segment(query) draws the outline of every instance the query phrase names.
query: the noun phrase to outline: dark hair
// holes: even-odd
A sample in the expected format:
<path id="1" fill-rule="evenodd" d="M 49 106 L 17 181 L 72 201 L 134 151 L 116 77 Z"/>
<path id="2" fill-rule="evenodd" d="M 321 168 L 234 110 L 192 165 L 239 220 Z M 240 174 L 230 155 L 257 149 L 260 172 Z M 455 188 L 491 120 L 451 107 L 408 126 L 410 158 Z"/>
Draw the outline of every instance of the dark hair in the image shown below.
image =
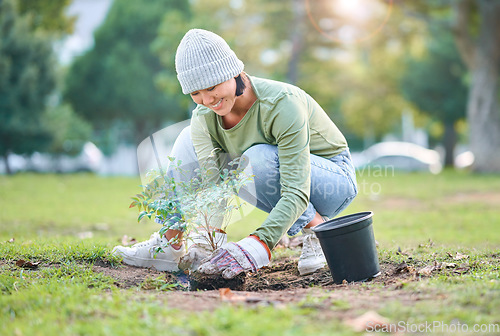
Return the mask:
<path id="1" fill-rule="evenodd" d="M 236 84 L 236 96 L 241 96 L 244 92 L 246 88 L 246 86 L 240 74 L 236 78 L 235 76 Z"/>

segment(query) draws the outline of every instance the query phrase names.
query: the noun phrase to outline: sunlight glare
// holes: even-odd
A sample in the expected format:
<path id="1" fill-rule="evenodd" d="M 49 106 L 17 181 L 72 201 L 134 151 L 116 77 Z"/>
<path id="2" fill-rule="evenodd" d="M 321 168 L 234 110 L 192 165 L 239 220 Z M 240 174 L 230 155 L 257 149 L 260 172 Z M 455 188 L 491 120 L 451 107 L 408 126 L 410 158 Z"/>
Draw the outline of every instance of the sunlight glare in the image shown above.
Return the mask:
<path id="1" fill-rule="evenodd" d="M 326 2 L 315 2 L 312 0 L 305 0 L 307 14 L 315 29 L 328 39 L 338 42 L 350 44 L 364 41 L 381 31 L 391 16 L 391 11 L 394 0 L 329 0 Z M 324 8 L 325 5 L 330 8 Z"/>
<path id="2" fill-rule="evenodd" d="M 350 20 L 359 21 L 365 21 L 371 18 L 370 8 L 372 4 L 369 3 L 374 1 L 372 0 L 337 0 L 332 2 L 334 12 L 343 17 Z"/>

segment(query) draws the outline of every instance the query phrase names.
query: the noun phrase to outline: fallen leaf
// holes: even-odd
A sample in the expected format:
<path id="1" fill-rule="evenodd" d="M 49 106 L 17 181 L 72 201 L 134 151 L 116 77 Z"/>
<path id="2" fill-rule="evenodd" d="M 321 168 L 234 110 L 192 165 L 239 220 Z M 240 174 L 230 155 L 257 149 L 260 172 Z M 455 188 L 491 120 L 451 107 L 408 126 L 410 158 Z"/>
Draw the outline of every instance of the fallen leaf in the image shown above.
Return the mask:
<path id="1" fill-rule="evenodd" d="M 431 247 L 434 246 L 434 242 L 430 239 L 428 239 L 428 244 L 419 244 L 418 246 L 421 248 Z"/>
<path id="2" fill-rule="evenodd" d="M 219 292 L 221 300 L 224 301 L 237 301 L 241 302 L 242 301 L 246 301 L 248 298 L 248 293 L 244 294 L 245 295 L 235 293 L 229 288 L 219 288 Z"/>
<path id="3" fill-rule="evenodd" d="M 345 324 L 353 328 L 354 332 L 361 332 L 369 330 L 367 329 L 374 330 L 380 330 L 385 327 L 387 328 L 389 323 L 388 319 L 380 315 L 374 311 L 369 311 L 354 319 L 345 320 Z"/>
<path id="4" fill-rule="evenodd" d="M 33 263 L 29 261 L 21 260 L 17 260 L 16 262 L 16 266 L 21 267 L 27 269 L 36 269 L 40 263 L 41 262 L 37 262 Z"/>
<path id="5" fill-rule="evenodd" d="M 419 275 L 430 276 L 432 272 L 436 269 L 436 266 L 434 265 L 428 265 L 418 270 L 417 272 Z"/>
<path id="6" fill-rule="evenodd" d="M 467 273 L 470 269 L 470 267 L 465 266 L 461 266 L 461 267 L 454 269 L 453 272 L 458 274 L 462 274 Z"/>
<path id="7" fill-rule="evenodd" d="M 226 288 L 219 288 L 219 294 L 221 299 L 224 300 L 230 300 L 234 295 L 234 293 L 230 290 L 232 289 Z"/>
<path id="8" fill-rule="evenodd" d="M 419 275 L 430 276 L 432 272 L 436 270 L 440 270 L 448 268 L 453 268 L 457 267 L 456 263 L 440 262 L 434 261 L 433 265 L 428 265 L 418 270 L 417 272 Z"/>
<path id="9" fill-rule="evenodd" d="M 456 255 L 452 258 L 455 260 L 460 260 L 469 258 L 469 255 L 461 254 L 463 253 L 456 252 Z"/>
<path id="10" fill-rule="evenodd" d="M 448 268 L 455 268 L 457 266 L 456 263 L 441 262 L 440 264 L 439 262 L 439 269 Z"/>
<path id="11" fill-rule="evenodd" d="M 416 273 L 415 272 L 415 268 L 412 266 L 407 265 L 407 263 L 405 262 L 403 262 L 397 266 L 394 272 L 395 273 L 401 273 L 406 272 L 412 274 Z"/>
<path id="12" fill-rule="evenodd" d="M 406 262 L 403 262 L 397 266 L 394 272 L 395 273 L 400 273 L 408 271 L 408 266 Z"/>

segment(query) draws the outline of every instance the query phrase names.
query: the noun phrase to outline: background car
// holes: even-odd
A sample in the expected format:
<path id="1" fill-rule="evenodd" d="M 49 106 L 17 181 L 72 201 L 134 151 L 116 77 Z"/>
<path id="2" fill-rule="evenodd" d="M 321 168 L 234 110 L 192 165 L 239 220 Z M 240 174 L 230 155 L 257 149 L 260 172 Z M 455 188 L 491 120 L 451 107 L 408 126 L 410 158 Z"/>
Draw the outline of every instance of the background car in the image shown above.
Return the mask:
<path id="1" fill-rule="evenodd" d="M 412 143 L 404 142 L 382 142 L 371 146 L 364 151 L 353 156 L 354 164 L 358 170 L 368 166 L 373 167 L 390 167 L 395 170 L 412 172 L 417 171 L 423 171 L 430 172 L 437 175 L 442 169 L 442 165 L 440 156 L 438 152 Z"/>

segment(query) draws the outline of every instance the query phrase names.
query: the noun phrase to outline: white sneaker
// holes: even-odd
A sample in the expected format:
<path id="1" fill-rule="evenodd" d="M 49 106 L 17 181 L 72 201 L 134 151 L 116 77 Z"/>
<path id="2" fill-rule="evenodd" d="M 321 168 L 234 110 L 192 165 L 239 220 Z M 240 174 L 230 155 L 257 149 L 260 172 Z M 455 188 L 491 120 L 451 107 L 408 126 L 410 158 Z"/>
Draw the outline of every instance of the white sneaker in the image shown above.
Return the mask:
<path id="1" fill-rule="evenodd" d="M 179 270 L 178 266 L 180 258 L 185 254 L 185 249 L 183 245 L 178 251 L 171 246 L 167 246 L 168 240 L 164 237 L 160 237 L 159 233 L 155 232 L 151 236 L 149 240 L 135 244 L 131 247 L 117 246 L 113 249 L 112 254 L 123 257 L 123 262 L 129 265 L 141 267 L 153 267 L 160 271 L 165 271 L 174 272 Z M 156 253 L 158 247 L 162 247 L 163 251 Z"/>
<path id="2" fill-rule="evenodd" d="M 303 243 L 302 252 L 300 258 L 298 262 L 298 268 L 300 275 L 305 275 L 310 274 L 322 268 L 326 265 L 326 259 L 321 248 L 319 240 L 311 229 L 304 228 L 302 231 L 303 233 Z"/>

